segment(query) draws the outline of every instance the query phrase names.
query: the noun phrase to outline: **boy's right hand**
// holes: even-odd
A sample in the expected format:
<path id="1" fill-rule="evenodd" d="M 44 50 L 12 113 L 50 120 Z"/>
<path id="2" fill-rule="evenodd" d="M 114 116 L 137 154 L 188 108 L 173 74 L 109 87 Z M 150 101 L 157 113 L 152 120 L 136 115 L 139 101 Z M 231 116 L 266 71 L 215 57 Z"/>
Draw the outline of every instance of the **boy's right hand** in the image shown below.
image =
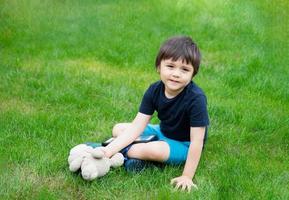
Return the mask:
<path id="1" fill-rule="evenodd" d="M 105 157 L 111 158 L 110 157 L 112 156 L 111 153 L 107 147 L 99 147 L 104 153 Z"/>

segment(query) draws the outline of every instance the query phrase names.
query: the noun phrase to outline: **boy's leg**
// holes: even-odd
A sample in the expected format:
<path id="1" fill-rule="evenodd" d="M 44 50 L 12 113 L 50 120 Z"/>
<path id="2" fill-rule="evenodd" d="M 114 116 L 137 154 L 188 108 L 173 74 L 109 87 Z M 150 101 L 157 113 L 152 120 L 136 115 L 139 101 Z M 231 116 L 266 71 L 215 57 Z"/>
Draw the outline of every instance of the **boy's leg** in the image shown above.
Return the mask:
<path id="1" fill-rule="evenodd" d="M 182 142 L 174 140 L 164 137 L 160 130 L 159 125 L 153 125 L 149 124 L 144 131 L 142 135 L 148 135 L 155 134 L 159 137 L 159 141 L 157 141 L 146 143 L 134 144 L 129 148 L 134 148 L 130 151 L 128 151 L 128 157 L 141 159 L 144 160 L 151 160 L 168 163 L 169 164 L 180 164 L 185 162 L 187 155 L 190 142 Z M 113 131 L 113 136 L 115 137 L 123 133 L 124 130 L 129 127 L 131 123 L 119 123 L 114 126 Z"/>
<path id="2" fill-rule="evenodd" d="M 185 142 L 178 141 L 167 138 L 165 138 L 164 141 L 169 145 L 170 151 L 169 159 L 166 162 L 166 164 L 177 165 L 182 164 L 186 162 L 188 152 L 190 144 L 190 142 L 189 141 Z"/>
<path id="3" fill-rule="evenodd" d="M 156 141 L 152 142 L 135 144 L 129 147 L 127 154 L 128 158 L 138 158 L 136 159 L 155 161 L 162 162 L 166 161 L 169 157 L 170 153 L 170 148 L 168 144 L 164 141 Z M 131 124 L 132 123 L 117 123 L 113 128 L 113 137 L 116 137 L 122 134 Z M 158 136 L 158 137 L 162 137 L 160 134 L 159 125 L 155 125 L 149 124 L 145 129 L 142 135 L 149 135 L 154 134 Z"/>
<path id="4" fill-rule="evenodd" d="M 126 129 L 130 127 L 131 123 L 119 123 L 115 125 L 114 126 L 112 130 L 112 136 L 115 137 L 116 137 L 122 134 Z M 141 134 L 144 135 L 157 135 L 159 138 L 160 134 L 159 125 L 156 125 L 148 124 L 143 133 Z"/>
<path id="5" fill-rule="evenodd" d="M 154 142 L 142 143 L 132 145 L 127 154 L 129 158 L 134 158 L 144 160 L 155 161 L 160 162 L 164 162 L 168 160 L 169 158 L 170 152 L 170 148 L 168 144 L 164 141 L 152 141 Z"/>
<path id="6" fill-rule="evenodd" d="M 112 132 L 113 137 L 116 137 L 122 134 L 126 128 L 127 129 L 131 124 L 132 123 L 119 123 L 117 124 L 113 127 Z"/>

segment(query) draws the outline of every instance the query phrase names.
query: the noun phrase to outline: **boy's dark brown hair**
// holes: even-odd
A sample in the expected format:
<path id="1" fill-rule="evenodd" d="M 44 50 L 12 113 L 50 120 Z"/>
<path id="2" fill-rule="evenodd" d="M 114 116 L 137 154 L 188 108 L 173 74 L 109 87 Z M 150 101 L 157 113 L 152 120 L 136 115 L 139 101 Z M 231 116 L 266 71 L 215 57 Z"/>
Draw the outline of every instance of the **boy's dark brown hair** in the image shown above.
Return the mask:
<path id="1" fill-rule="evenodd" d="M 201 55 L 196 43 L 189 37 L 187 36 L 177 36 L 170 38 L 163 43 L 156 58 L 155 65 L 157 69 L 159 67 L 162 60 L 171 59 L 176 62 L 179 58 L 186 62 L 186 64 L 190 64 L 192 65 L 194 69 L 193 76 L 195 76 L 198 72 L 200 64 L 201 59 Z"/>

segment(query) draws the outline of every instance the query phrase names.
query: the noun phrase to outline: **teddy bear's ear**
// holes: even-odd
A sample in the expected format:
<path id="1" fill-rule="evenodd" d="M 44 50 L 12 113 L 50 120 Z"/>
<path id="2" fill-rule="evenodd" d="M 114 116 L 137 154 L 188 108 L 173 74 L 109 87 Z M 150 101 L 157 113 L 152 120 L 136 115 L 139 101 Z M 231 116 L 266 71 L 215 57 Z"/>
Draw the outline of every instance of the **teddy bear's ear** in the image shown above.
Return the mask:
<path id="1" fill-rule="evenodd" d="M 75 146 L 70 150 L 70 154 L 78 154 L 83 152 L 87 150 L 88 148 L 88 146 L 84 144 L 80 144 Z"/>
<path id="2" fill-rule="evenodd" d="M 71 172 L 75 172 L 79 169 L 80 169 L 83 158 L 82 157 L 78 157 L 74 159 L 69 162 L 69 169 Z"/>
<path id="3" fill-rule="evenodd" d="M 88 149 L 90 149 L 91 148 L 84 144 L 81 144 L 76 146 L 71 149 L 69 154 L 68 161 L 70 171 L 75 172 L 80 168 L 82 161 L 86 154 L 87 156 L 88 154 Z"/>

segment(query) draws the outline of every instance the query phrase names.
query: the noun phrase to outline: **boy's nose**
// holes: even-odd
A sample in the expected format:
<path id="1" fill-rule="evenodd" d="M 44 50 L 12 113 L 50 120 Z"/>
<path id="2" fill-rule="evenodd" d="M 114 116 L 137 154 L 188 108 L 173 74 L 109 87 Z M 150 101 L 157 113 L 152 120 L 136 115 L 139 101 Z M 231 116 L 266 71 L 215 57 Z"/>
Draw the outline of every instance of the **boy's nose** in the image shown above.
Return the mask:
<path id="1" fill-rule="evenodd" d="M 180 77 L 180 71 L 177 69 L 173 71 L 172 75 L 175 77 Z"/>

